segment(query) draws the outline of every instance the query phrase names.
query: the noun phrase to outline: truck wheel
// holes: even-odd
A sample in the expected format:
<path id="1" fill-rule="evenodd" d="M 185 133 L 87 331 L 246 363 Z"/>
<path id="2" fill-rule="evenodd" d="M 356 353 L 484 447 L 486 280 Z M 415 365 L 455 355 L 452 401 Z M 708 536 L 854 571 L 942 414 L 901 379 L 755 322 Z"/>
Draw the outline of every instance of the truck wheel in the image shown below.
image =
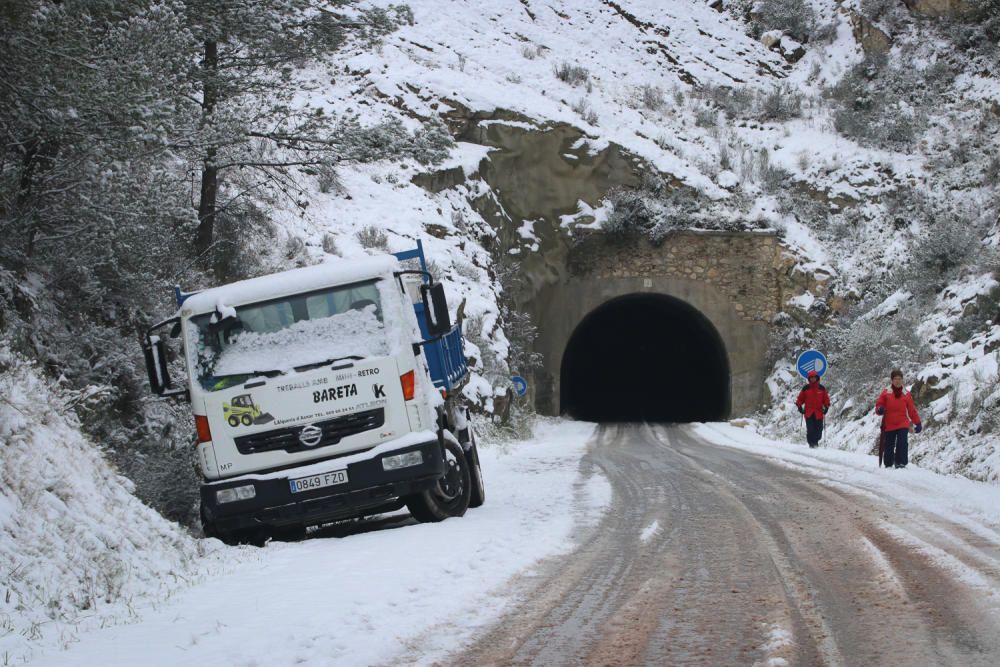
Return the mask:
<path id="1" fill-rule="evenodd" d="M 223 531 L 218 529 L 215 522 L 208 520 L 203 505 L 200 512 L 203 534 L 205 538 L 215 538 L 230 546 L 234 546 L 242 544 L 248 544 L 256 546 L 263 546 L 266 540 L 267 536 L 261 529 L 250 529 L 238 531 Z"/>
<path id="2" fill-rule="evenodd" d="M 469 466 L 471 482 L 470 498 L 469 507 L 474 508 L 479 507 L 485 503 L 485 488 L 478 454 L 478 450 L 474 433 L 470 426 L 469 430 L 470 440 L 470 444 L 468 448 L 465 452 L 465 456 Z"/>
<path id="3" fill-rule="evenodd" d="M 245 414 L 241 416 L 241 422 L 246 426 L 250 426 L 253 422 L 252 418 L 248 415 Z"/>
<path id="4" fill-rule="evenodd" d="M 230 426 L 235 427 L 239 425 L 239 419 L 235 415 L 231 415 L 227 420 Z"/>
<path id="5" fill-rule="evenodd" d="M 406 504 L 413 517 L 421 522 L 438 522 L 450 517 L 463 516 L 469 505 L 471 490 L 471 482 L 469 466 L 462 446 L 447 439 L 444 444 L 445 464 L 445 474 L 434 486 L 427 490 L 409 497 Z"/>
<path id="6" fill-rule="evenodd" d="M 275 527 L 269 531 L 271 539 L 284 542 L 297 542 L 305 539 L 307 532 L 306 526 L 302 525 L 293 525 L 289 526 Z"/>

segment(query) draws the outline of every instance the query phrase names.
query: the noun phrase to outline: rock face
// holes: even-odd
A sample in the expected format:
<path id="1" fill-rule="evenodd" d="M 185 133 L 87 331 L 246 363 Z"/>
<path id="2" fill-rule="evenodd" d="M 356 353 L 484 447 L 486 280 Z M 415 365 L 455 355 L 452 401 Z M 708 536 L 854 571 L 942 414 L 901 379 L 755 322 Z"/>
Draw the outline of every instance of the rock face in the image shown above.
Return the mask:
<path id="1" fill-rule="evenodd" d="M 456 139 L 496 148 L 480 166 L 480 174 L 495 195 L 503 211 L 512 221 L 545 220 L 558 226 L 561 216 L 576 214 L 580 200 L 595 207 L 612 187 L 635 187 L 641 182 L 635 159 L 613 143 L 594 151 L 582 131 L 564 123 L 540 123 L 501 109 L 489 114 L 468 114 L 463 120 L 454 114 L 449 120 L 459 126 Z"/>
<path id="2" fill-rule="evenodd" d="M 891 37 L 878 28 L 862 15 L 852 10 L 849 13 L 854 39 L 859 43 L 866 54 L 871 55 L 888 53 L 892 45 Z"/>
<path id="3" fill-rule="evenodd" d="M 959 16 L 970 14 L 975 11 L 975 7 L 971 3 L 966 0 L 904 0 L 904 4 L 914 13 L 932 17 Z"/>

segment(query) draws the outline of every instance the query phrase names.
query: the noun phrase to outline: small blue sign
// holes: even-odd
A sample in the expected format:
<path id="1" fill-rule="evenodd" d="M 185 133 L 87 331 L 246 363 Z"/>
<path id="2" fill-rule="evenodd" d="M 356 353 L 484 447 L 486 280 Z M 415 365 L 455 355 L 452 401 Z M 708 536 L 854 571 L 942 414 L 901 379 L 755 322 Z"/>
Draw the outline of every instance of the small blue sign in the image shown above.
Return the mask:
<path id="1" fill-rule="evenodd" d="M 824 354 L 814 349 L 803 352 L 798 358 L 797 365 L 798 371 L 803 378 L 807 378 L 809 371 L 814 371 L 818 373 L 821 378 L 824 375 L 828 367 L 827 359 Z"/>
<path id="2" fill-rule="evenodd" d="M 515 374 L 511 379 L 515 393 L 520 397 L 525 395 L 527 391 L 528 385 L 527 381 L 521 376 Z"/>

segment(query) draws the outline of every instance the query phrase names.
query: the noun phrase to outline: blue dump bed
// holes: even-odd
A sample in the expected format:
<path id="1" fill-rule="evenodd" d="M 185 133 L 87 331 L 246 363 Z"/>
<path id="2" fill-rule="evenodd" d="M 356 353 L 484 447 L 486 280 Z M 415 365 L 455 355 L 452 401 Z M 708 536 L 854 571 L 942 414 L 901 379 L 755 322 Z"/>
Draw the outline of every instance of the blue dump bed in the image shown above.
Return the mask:
<path id="1" fill-rule="evenodd" d="M 427 316 L 423 303 L 416 303 L 414 307 L 424 343 L 423 348 L 434 386 L 450 393 L 464 383 L 469 373 L 463 349 L 463 338 L 460 324 L 453 325 L 449 332 L 438 338 L 433 337 L 428 333 Z M 393 253 L 399 260 L 419 259 L 421 271 L 426 272 L 426 262 L 422 246 L 422 242 L 418 240 L 416 249 Z M 424 281 L 429 282 L 428 276 L 425 272 Z"/>

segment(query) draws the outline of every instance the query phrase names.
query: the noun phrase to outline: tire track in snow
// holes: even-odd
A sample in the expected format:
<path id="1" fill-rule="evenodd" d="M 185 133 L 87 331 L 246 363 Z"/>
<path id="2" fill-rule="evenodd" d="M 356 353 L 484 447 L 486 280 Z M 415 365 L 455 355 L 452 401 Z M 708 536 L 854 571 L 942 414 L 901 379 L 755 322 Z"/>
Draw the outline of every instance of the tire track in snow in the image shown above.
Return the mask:
<path id="1" fill-rule="evenodd" d="M 615 497 L 599 525 L 581 532 L 577 550 L 542 566 L 533 578 L 520 581 L 522 601 L 466 651 L 449 659 L 446 664 L 544 665 L 723 664 L 775 665 L 932 664 L 941 665 L 1000 664 L 999 623 L 982 599 L 982 593 L 955 576 L 956 563 L 929 557 L 907 524 L 927 522 L 874 497 L 819 482 L 815 477 L 748 453 L 703 442 L 686 427 L 604 425 L 595 434 L 581 468 L 599 467 L 611 484 Z M 953 555 L 955 547 L 988 585 L 997 588 L 989 545 L 975 546 L 975 531 L 937 518 L 921 535 L 923 542 Z M 958 548 L 947 544 L 949 535 L 965 536 Z M 886 627 L 899 629 L 899 638 L 886 634 Z"/>

